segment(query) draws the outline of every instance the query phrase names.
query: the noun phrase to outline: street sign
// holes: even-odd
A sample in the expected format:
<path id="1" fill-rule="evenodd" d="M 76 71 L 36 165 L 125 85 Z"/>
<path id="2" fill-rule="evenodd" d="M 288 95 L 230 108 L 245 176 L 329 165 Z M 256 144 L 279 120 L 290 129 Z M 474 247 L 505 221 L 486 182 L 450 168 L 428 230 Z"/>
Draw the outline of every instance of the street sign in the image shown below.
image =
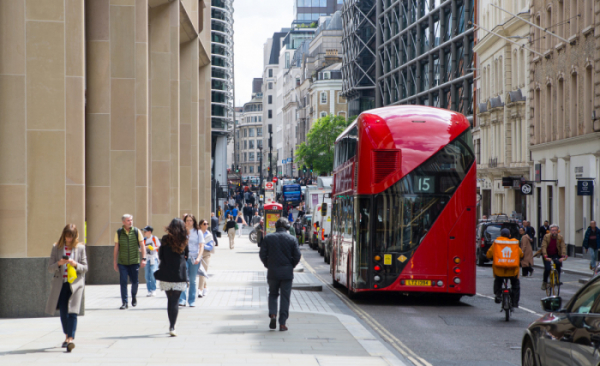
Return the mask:
<path id="1" fill-rule="evenodd" d="M 274 177 L 273 178 L 273 182 L 276 183 L 277 183 L 278 179 L 276 176 Z"/>
<path id="2" fill-rule="evenodd" d="M 273 183 L 271 182 L 266 182 L 265 187 L 266 190 L 273 190 Z"/>
<path id="3" fill-rule="evenodd" d="M 292 163 L 292 158 L 287 158 L 287 163 Z"/>
<path id="4" fill-rule="evenodd" d="M 524 195 L 532 195 L 533 193 L 533 188 L 531 184 L 529 183 L 525 183 L 521 185 L 521 193 Z"/>
<path id="5" fill-rule="evenodd" d="M 579 180 L 577 183 L 577 195 L 580 196 L 593 196 L 594 182 L 590 180 Z"/>
<path id="6" fill-rule="evenodd" d="M 283 159 L 282 162 L 282 164 L 286 164 L 286 159 Z"/>

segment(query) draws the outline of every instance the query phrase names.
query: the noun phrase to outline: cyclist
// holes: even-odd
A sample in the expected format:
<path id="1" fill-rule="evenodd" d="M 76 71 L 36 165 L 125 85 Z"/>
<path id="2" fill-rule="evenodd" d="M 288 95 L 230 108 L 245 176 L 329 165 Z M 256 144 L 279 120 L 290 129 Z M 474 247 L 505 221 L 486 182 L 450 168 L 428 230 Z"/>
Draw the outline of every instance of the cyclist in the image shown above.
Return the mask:
<path id="1" fill-rule="evenodd" d="M 559 226 L 553 223 L 550 227 L 550 233 L 544 235 L 541 249 L 544 260 L 544 268 L 545 266 L 543 277 L 542 290 L 546 290 L 549 275 L 552 268 L 552 262 L 554 262 L 559 276 L 559 284 L 560 282 L 560 277 L 562 262 L 567 259 L 566 245 L 565 244 L 564 239 L 559 233 Z"/>
<path id="2" fill-rule="evenodd" d="M 488 251 L 486 255 L 488 259 L 493 259 L 493 263 L 494 283 L 493 288 L 495 296 L 495 303 L 501 303 L 501 297 L 502 285 L 505 278 L 509 278 L 511 282 L 513 307 L 518 309 L 520 296 L 520 282 L 519 277 L 520 259 L 523 258 L 523 253 L 520 247 L 518 240 L 511 238 L 511 234 L 508 228 L 501 229 L 500 236 L 494 242 Z"/>

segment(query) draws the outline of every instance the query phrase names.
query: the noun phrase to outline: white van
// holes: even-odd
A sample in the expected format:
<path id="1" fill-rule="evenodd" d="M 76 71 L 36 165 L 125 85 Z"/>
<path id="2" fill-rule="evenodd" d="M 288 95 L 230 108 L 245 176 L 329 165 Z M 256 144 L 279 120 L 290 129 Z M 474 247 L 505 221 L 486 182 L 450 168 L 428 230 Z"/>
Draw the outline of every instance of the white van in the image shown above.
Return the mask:
<path id="1" fill-rule="evenodd" d="M 328 253 L 326 253 L 326 244 L 331 234 L 331 219 L 332 221 L 331 213 L 332 209 L 331 198 L 325 197 L 323 203 L 319 207 L 319 221 L 320 226 L 318 231 L 317 246 L 318 253 L 322 256 L 328 256 Z"/>

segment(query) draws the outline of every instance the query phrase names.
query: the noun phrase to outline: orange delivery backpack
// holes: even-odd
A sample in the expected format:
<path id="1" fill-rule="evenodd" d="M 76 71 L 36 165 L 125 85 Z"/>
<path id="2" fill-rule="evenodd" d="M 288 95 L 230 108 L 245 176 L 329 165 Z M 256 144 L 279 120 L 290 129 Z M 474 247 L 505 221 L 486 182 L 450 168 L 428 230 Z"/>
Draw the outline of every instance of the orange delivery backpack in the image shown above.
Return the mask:
<path id="1" fill-rule="evenodd" d="M 494 242 L 493 261 L 493 265 L 497 267 L 504 268 L 512 268 L 519 267 L 520 261 L 519 248 L 520 250 L 519 241 L 515 239 L 510 239 L 502 237 L 498 237 Z"/>

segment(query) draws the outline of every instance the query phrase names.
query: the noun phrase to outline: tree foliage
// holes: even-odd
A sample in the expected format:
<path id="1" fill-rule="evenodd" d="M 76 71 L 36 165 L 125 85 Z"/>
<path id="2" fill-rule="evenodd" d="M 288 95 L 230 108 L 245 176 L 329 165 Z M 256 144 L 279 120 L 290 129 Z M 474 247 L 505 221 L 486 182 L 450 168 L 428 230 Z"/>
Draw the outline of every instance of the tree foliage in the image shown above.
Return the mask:
<path id="1" fill-rule="evenodd" d="M 334 151 L 334 144 L 336 139 L 346 128 L 350 123 L 346 118 L 339 116 L 329 115 L 320 118 L 314 123 L 307 136 L 307 141 L 300 144 L 296 151 L 296 160 L 300 166 L 306 165 L 308 169 L 312 163 L 314 172 L 318 174 L 327 174 L 333 171 Z"/>

